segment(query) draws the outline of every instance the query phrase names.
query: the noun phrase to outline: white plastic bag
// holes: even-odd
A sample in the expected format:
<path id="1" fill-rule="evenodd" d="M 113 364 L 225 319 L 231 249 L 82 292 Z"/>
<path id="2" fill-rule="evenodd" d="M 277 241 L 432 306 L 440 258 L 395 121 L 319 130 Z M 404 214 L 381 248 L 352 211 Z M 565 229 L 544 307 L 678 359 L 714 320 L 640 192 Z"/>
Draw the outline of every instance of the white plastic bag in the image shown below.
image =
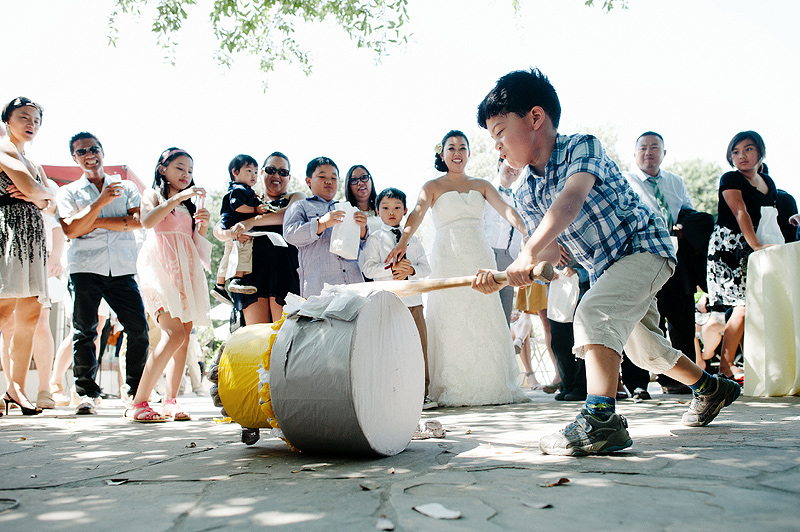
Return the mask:
<path id="1" fill-rule="evenodd" d="M 761 206 L 761 216 L 756 233 L 756 237 L 761 244 L 786 244 L 777 222 L 777 209 L 773 206 Z"/>
<path id="2" fill-rule="evenodd" d="M 357 260 L 359 252 L 360 236 L 361 227 L 354 221 L 353 215 L 358 209 L 346 202 L 338 202 L 334 204 L 334 210 L 340 210 L 345 212 L 344 221 L 333 226 L 330 243 L 329 251 L 348 260 Z"/>
<path id="3" fill-rule="evenodd" d="M 579 296 L 579 282 L 578 275 L 566 276 L 562 271 L 558 271 L 558 277 L 550 282 L 549 290 L 547 296 L 547 314 L 548 318 L 561 323 L 572 323 Z"/>

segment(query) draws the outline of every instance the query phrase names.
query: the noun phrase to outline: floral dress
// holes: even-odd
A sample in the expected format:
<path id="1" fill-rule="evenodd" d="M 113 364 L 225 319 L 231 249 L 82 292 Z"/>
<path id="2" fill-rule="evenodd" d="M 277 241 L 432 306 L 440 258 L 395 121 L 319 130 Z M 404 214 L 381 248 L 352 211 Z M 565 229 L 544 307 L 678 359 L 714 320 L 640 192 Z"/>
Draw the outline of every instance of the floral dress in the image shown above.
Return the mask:
<path id="1" fill-rule="evenodd" d="M 6 192 L 12 181 L 2 170 L 0 172 L 0 298 L 18 298 L 37 297 L 40 303 L 44 304 L 48 302 L 47 287 L 46 254 L 45 244 L 46 238 L 43 218 L 40 209 L 32 203 L 13 198 Z M 41 184 L 38 174 L 35 179 Z"/>
<path id="2" fill-rule="evenodd" d="M 768 186 L 768 192 L 764 194 L 751 184 L 744 175 L 736 170 L 723 175 L 720 181 L 719 196 L 719 215 L 709 242 L 707 270 L 708 295 L 711 306 L 741 306 L 745 304 L 745 291 L 748 257 L 754 251 L 747 243 L 745 238 L 734 215 L 723 196 L 724 190 L 740 190 L 748 213 L 756 230 L 761 217 L 761 206 L 775 206 L 777 200 L 776 187 L 772 179 L 763 173 L 761 176 Z"/>

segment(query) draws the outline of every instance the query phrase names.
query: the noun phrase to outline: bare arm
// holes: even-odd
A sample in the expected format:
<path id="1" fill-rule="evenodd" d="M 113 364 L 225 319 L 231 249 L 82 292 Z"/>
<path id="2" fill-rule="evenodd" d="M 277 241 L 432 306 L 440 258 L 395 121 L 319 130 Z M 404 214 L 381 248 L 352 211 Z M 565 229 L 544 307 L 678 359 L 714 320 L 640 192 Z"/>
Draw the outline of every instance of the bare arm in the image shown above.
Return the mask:
<path id="1" fill-rule="evenodd" d="M 42 184 L 37 181 L 29 168 L 20 157 L 13 145 L 10 141 L 2 141 L 0 144 L 0 168 L 4 171 L 18 191 L 25 196 L 26 201 L 35 202 L 40 201 L 45 202 L 54 200 L 54 194 L 47 186 Z"/>
<path id="2" fill-rule="evenodd" d="M 417 203 L 407 220 L 401 237 L 396 246 L 386 257 L 385 263 L 392 263 L 396 262 L 405 254 L 408 243 L 410 239 L 415 233 L 436 197 L 433 190 L 434 186 L 430 180 L 422 188 L 419 195 Z"/>
<path id="3" fill-rule="evenodd" d="M 61 261 L 65 247 L 65 236 L 61 226 L 55 226 L 52 231 L 52 247 L 47 260 L 48 277 L 58 276 L 62 273 L 63 269 Z"/>
<path id="4" fill-rule="evenodd" d="M 146 190 L 142 199 L 142 204 L 141 225 L 146 229 L 152 228 L 165 219 L 167 215 L 180 205 L 184 201 L 192 197 L 199 196 L 205 196 L 205 190 L 200 187 L 190 187 L 173 196 L 165 201 L 161 201 L 157 193 L 154 189 L 150 189 Z"/>
<path id="5" fill-rule="evenodd" d="M 274 212 L 269 212 L 255 216 L 240 223 L 244 226 L 244 231 L 248 231 L 255 227 L 263 225 L 282 225 L 285 215 L 286 209 L 296 201 L 305 198 L 305 195 L 299 192 L 295 192 L 290 197 L 289 203 L 284 207 Z"/>
<path id="6" fill-rule="evenodd" d="M 755 229 L 751 218 L 747 210 L 740 190 L 732 189 L 722 191 L 722 196 L 734 215 L 741 231 L 748 245 L 754 250 L 759 250 L 770 246 L 759 243 Z"/>
<path id="7" fill-rule="evenodd" d="M 516 229 L 523 234 L 527 234 L 527 229 L 521 217 L 514 207 L 503 200 L 495 187 L 486 180 L 483 192 L 485 200 Z"/>
<path id="8" fill-rule="evenodd" d="M 99 196 L 93 203 L 74 215 L 60 220 L 64 232 L 68 238 L 73 239 L 83 236 L 98 228 L 116 231 L 131 231 L 142 228 L 140 220 L 140 207 L 129 208 L 127 216 L 101 218 L 99 216 L 103 208 L 115 200 L 123 191 L 123 185 L 118 182 L 104 187 Z"/>
<path id="9" fill-rule="evenodd" d="M 558 264 L 561 254 L 556 238 L 575 220 L 596 180 L 594 175 L 584 172 L 571 175 L 568 179 L 562 191 L 547 211 L 543 219 L 526 243 L 519 257 L 506 270 L 510 284 L 514 286 L 525 286 L 531 282 L 529 274 L 534 266 L 542 260 Z"/>

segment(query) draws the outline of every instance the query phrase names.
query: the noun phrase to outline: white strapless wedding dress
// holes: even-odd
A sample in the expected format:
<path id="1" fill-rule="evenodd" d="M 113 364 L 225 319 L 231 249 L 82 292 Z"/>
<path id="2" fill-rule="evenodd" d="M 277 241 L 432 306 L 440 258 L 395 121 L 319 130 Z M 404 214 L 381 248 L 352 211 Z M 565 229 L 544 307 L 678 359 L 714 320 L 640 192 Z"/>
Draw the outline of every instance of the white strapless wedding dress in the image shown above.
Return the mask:
<path id="1" fill-rule="evenodd" d="M 497 293 L 489 295 L 482 294 L 468 287 L 431 292 L 428 296 L 426 319 L 428 330 L 428 351 L 430 382 L 429 395 L 442 406 L 488 405 L 521 402 L 530 400 L 516 383 L 519 373 L 509 328 Z M 474 190 L 467 193 L 450 191 L 441 195 L 431 209 L 436 232 L 431 255 L 432 279 L 475 274 L 481 268 L 496 268 L 494 255 L 485 237 L 483 224 L 484 198 L 480 192 Z"/>

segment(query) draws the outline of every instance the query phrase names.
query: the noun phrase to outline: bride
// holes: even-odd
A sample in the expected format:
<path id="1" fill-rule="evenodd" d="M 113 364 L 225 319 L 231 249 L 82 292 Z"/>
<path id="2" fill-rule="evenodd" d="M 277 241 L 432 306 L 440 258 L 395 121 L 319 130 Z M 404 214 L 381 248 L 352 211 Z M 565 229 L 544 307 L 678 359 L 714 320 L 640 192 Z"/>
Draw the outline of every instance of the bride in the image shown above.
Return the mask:
<path id="1" fill-rule="evenodd" d="M 497 294 L 485 295 L 465 287 L 433 292 L 428 295 L 427 323 L 431 398 L 442 406 L 484 405 L 523 402 L 529 400 L 515 381 L 518 374 L 510 332 Z M 392 263 L 403 256 L 408 242 L 431 207 L 436 232 L 431 259 L 432 278 L 473 275 L 480 269 L 495 266 L 494 255 L 484 235 L 483 212 L 487 202 L 517 229 L 526 233 L 524 223 L 514 208 L 506 203 L 489 181 L 467 176 L 465 170 L 469 156 L 469 142 L 464 132 L 453 130 L 446 134 L 437 149 L 435 167 L 446 174 L 424 184 L 415 207 L 408 219 L 399 242 L 386 258 L 387 263 Z"/>

